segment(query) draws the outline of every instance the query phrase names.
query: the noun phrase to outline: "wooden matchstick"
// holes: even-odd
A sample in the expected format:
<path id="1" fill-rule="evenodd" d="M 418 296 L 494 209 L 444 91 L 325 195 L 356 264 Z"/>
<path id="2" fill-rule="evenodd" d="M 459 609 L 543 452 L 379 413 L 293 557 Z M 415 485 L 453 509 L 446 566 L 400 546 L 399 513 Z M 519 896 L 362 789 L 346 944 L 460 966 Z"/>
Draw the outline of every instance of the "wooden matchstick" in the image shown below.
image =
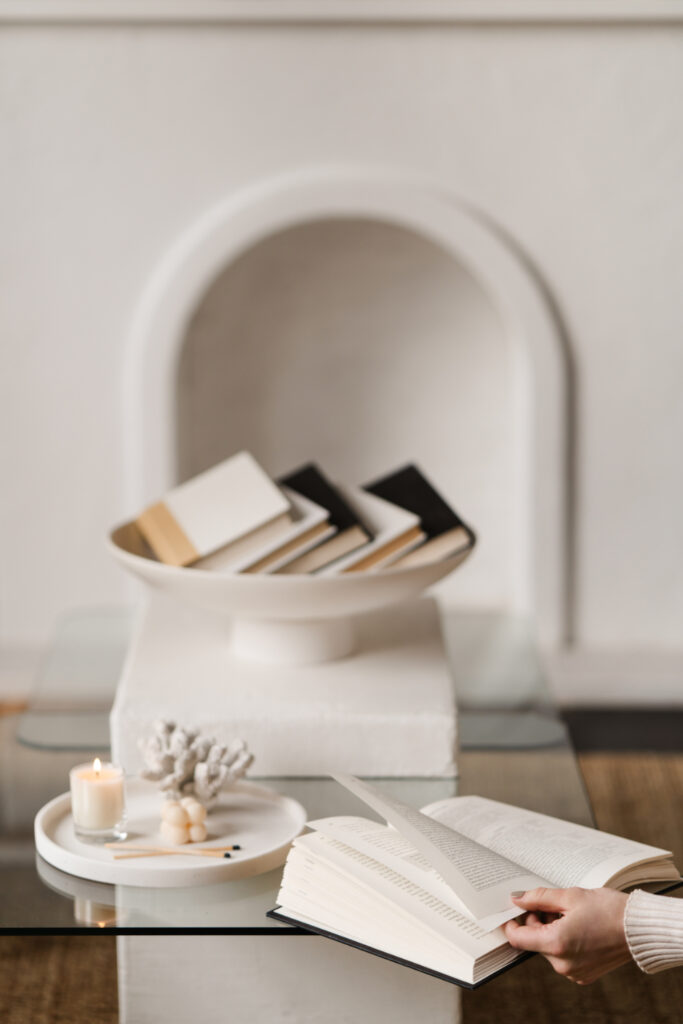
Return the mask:
<path id="1" fill-rule="evenodd" d="M 190 856 L 207 858 L 212 859 L 230 859 L 231 853 L 217 849 L 214 851 L 208 849 L 202 850 L 197 850 L 161 848 L 135 852 L 133 851 L 118 854 L 114 853 L 114 859 L 129 859 L 170 855 Z"/>
<path id="2" fill-rule="evenodd" d="M 183 844 L 177 847 L 159 847 L 151 845 L 123 841 L 125 842 L 111 842 L 104 844 L 107 849 L 118 849 L 148 852 L 188 852 L 186 848 L 188 845 L 192 845 L 192 852 L 208 852 L 212 853 L 241 850 L 240 844 L 234 844 L 223 846 L 209 847 L 199 846 L 199 844 Z"/>

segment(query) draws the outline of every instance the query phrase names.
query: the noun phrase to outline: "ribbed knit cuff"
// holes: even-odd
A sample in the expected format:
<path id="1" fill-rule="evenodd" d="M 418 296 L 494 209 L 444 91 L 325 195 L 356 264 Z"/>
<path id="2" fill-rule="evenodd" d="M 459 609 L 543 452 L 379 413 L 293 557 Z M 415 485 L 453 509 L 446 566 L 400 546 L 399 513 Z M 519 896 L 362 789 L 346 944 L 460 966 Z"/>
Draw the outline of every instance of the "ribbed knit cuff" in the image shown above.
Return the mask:
<path id="1" fill-rule="evenodd" d="M 624 916 L 625 935 L 632 957 L 641 970 L 650 974 L 683 964 L 683 900 L 648 893 L 641 890 L 634 890 L 627 900 Z"/>

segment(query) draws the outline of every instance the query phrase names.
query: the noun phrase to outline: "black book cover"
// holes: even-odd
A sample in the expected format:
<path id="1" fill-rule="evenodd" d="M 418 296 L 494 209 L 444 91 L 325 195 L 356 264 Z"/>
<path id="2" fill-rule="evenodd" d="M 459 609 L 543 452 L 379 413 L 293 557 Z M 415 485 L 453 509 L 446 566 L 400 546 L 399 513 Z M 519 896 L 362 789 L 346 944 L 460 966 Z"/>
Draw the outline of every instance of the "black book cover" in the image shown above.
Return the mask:
<path id="1" fill-rule="evenodd" d="M 379 957 L 435 977 L 463 988 L 470 989 L 478 988 L 536 954 L 529 952 L 524 952 L 512 962 L 498 969 L 476 983 L 470 983 L 397 956 L 316 926 L 302 923 L 281 913 L 279 906 L 265 913 L 267 917 L 277 920 L 295 927 L 298 931 L 311 932 L 342 943 Z"/>
<path id="2" fill-rule="evenodd" d="M 475 541 L 475 535 L 471 528 L 461 519 L 414 464 L 409 464 L 371 483 L 363 485 L 365 490 L 419 516 L 422 528 L 429 539 L 436 537 L 450 530 L 460 527 L 466 531 L 473 545 Z"/>
<path id="3" fill-rule="evenodd" d="M 278 483 L 291 489 L 328 510 L 330 523 L 337 528 L 338 533 L 359 525 L 371 540 L 373 535 L 366 525 L 361 521 L 336 488 L 330 483 L 321 471 L 314 463 L 309 463 L 279 479 Z"/>
<path id="4" fill-rule="evenodd" d="M 533 952 L 524 951 L 510 963 L 492 972 L 477 982 L 471 983 L 429 968 L 423 965 L 403 958 L 352 939 L 310 924 L 305 924 L 282 913 L 278 905 L 266 913 L 267 917 L 290 925 L 298 932 L 310 932 L 342 943 L 379 957 L 435 977 L 463 988 L 472 990 L 478 988 L 537 954 Z M 662 888 L 657 887 L 656 892 L 663 895 L 682 886 L 683 878 Z"/>

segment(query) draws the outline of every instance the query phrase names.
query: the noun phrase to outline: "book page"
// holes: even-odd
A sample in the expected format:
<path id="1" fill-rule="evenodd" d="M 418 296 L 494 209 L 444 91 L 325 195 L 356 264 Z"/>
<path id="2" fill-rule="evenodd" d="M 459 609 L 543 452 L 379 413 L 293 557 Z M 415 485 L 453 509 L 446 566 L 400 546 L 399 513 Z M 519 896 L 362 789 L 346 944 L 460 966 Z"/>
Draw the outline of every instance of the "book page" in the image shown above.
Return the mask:
<path id="1" fill-rule="evenodd" d="M 403 803 L 383 793 L 376 788 L 354 777 L 345 775 L 333 777 L 376 811 L 421 853 L 457 896 L 463 909 L 475 922 L 501 914 L 512 907 L 509 895 L 512 890 L 525 889 L 549 885 L 548 880 L 521 867 L 506 857 L 487 848 L 471 838 Z"/>
<path id="2" fill-rule="evenodd" d="M 463 796 L 445 800 L 424 809 L 429 816 L 503 856 L 512 859 L 528 871 L 545 876 L 553 887 L 564 888 L 579 885 L 587 888 L 602 886 L 617 872 L 640 861 L 669 856 L 669 852 L 583 826 L 476 796 Z"/>
<path id="3" fill-rule="evenodd" d="M 506 942 L 502 931 L 487 934 L 474 922 L 454 908 L 452 903 L 444 903 L 424 889 L 375 859 L 320 833 L 306 835 L 295 840 L 294 856 L 288 856 L 278 902 L 292 907 L 294 898 L 305 897 L 318 904 L 320 917 L 329 920 L 333 914 L 340 925 L 346 917 L 346 929 L 357 934 L 367 934 L 370 928 L 391 934 L 412 936 L 414 947 L 420 942 L 434 942 L 436 937 L 451 942 L 465 954 L 476 957 Z"/>
<path id="4" fill-rule="evenodd" d="M 423 907 L 417 906 L 417 915 L 407 913 L 400 905 L 378 893 L 373 877 L 371 889 L 367 882 L 356 886 L 354 877 L 347 886 L 342 874 L 337 874 L 332 866 L 317 859 L 314 871 L 302 872 L 299 864 L 284 878 L 277 902 L 285 913 L 306 919 L 324 929 L 376 948 L 390 950 L 396 955 L 437 968 L 440 963 L 443 973 L 457 973 L 457 960 L 461 966 L 478 958 L 472 949 L 478 949 L 480 945 L 473 936 L 460 932 L 452 921 L 439 923 L 448 924 L 456 939 L 444 937 L 438 928 L 434 929 L 421 918 Z M 500 938 L 485 936 L 480 941 L 488 945 L 477 955 L 487 956 L 489 944 L 500 949 Z M 462 916 L 461 921 L 472 929 L 477 927 Z"/>
<path id="5" fill-rule="evenodd" d="M 452 887 L 448 885 L 425 857 L 413 844 L 394 829 L 364 818 L 345 816 L 308 821 L 308 827 L 337 840 L 389 867 L 439 900 L 454 907 L 472 919 L 472 915 Z M 477 924 L 486 933 L 514 917 L 521 915 L 523 911 L 516 907 L 511 907 L 500 912 L 478 919 Z"/>

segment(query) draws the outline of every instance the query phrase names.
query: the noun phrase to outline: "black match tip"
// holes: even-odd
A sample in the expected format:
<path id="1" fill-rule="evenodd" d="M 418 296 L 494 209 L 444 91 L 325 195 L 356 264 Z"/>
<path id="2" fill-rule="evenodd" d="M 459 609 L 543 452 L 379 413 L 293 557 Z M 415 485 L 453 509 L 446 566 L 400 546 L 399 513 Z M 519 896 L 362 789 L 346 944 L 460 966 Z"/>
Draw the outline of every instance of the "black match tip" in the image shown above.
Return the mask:
<path id="1" fill-rule="evenodd" d="M 231 853 L 229 852 L 224 852 L 223 855 L 224 858 L 229 859 L 231 858 Z"/>
<path id="2" fill-rule="evenodd" d="M 241 846 L 238 844 L 234 844 L 233 846 L 233 850 L 241 850 Z"/>

